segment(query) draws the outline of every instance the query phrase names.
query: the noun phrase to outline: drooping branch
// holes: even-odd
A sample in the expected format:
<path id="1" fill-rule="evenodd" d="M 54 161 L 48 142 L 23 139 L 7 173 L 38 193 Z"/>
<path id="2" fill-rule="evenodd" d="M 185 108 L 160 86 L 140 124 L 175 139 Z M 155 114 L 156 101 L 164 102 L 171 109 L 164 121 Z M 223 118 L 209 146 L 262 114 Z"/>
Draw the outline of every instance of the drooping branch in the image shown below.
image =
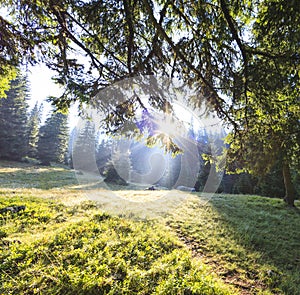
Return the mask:
<path id="1" fill-rule="evenodd" d="M 83 44 L 70 32 L 66 25 L 62 16 L 63 13 L 64 15 L 64 12 L 58 11 L 55 7 L 51 7 L 53 13 L 56 17 L 58 22 L 63 30 L 70 39 L 73 42 L 87 54 L 90 58 L 93 65 L 94 65 L 98 70 L 100 66 L 100 71 L 102 74 L 102 69 L 104 68 L 115 77 L 121 77 L 117 73 L 105 65 Z"/>
<path id="2" fill-rule="evenodd" d="M 80 27 L 86 34 L 94 39 L 103 49 L 106 52 L 110 55 L 117 61 L 125 67 L 126 67 L 126 64 L 122 61 L 110 50 L 101 42 L 98 36 L 93 34 L 88 30 L 85 27 L 82 23 L 81 23 L 69 13 L 67 12 L 64 13 L 70 18 L 68 19 L 70 19 Z"/>
<path id="3" fill-rule="evenodd" d="M 159 35 L 157 30 L 152 40 L 149 54 L 146 57 L 142 63 L 145 65 L 147 65 L 148 64 L 150 60 L 153 56 L 155 52 L 155 48 L 157 47 L 157 43 L 159 39 Z M 164 6 L 162 10 L 160 11 L 160 15 L 159 24 L 163 24 L 162 23 L 165 17 L 168 5 L 168 1 L 167 1 Z M 140 63 L 137 68 L 138 70 L 141 66 L 141 63 Z M 150 68 L 148 72 L 151 72 L 151 70 Z"/>
<path id="4" fill-rule="evenodd" d="M 166 40 L 169 45 L 170 45 L 172 49 L 176 54 L 193 72 L 197 74 L 200 79 L 207 85 L 208 85 L 212 92 L 216 94 L 218 96 L 213 87 L 205 78 L 202 74 L 186 57 L 187 55 L 182 52 L 178 45 L 174 44 L 173 40 L 169 37 L 163 28 L 161 24 L 157 22 L 153 14 L 153 12 L 148 0 L 143 0 L 144 3 L 151 19 L 151 20 L 158 32 L 164 40 Z"/>
<path id="5" fill-rule="evenodd" d="M 132 64 L 131 66 L 132 60 L 132 56 L 134 49 L 134 30 L 132 12 L 132 7 L 130 7 L 130 5 L 129 0 L 125 0 L 123 1 L 124 5 L 124 9 L 126 21 L 128 29 L 128 33 L 127 40 L 128 38 L 127 45 L 127 67 L 130 75 L 132 72 Z"/>
<path id="6" fill-rule="evenodd" d="M 145 6 L 150 18 L 158 33 L 170 46 L 176 55 L 178 57 L 185 63 L 190 70 L 194 72 L 205 85 L 207 85 L 213 95 L 217 111 L 223 116 L 227 118 L 232 125 L 233 125 L 235 130 L 238 130 L 236 122 L 234 122 L 227 111 L 223 109 L 221 103 L 226 104 L 225 100 L 220 97 L 217 92 L 213 86 L 203 75 L 200 70 L 195 67 L 187 58 L 188 55 L 184 53 L 180 47 L 174 43 L 172 39 L 168 35 L 160 23 L 158 23 L 154 16 L 153 11 L 148 1 L 149 0 L 142 0 Z"/>
<path id="7" fill-rule="evenodd" d="M 227 22 L 229 28 L 234 39 L 237 43 L 242 55 L 245 68 L 246 70 L 248 63 L 248 55 L 247 57 L 246 49 L 241 39 L 240 38 L 238 33 L 236 29 L 231 16 L 228 8 L 225 2 L 225 0 L 220 0 L 221 6 L 222 11 Z"/>
<path id="8" fill-rule="evenodd" d="M 34 50 L 34 46 L 40 42 L 35 40 L 35 44 L 25 35 L 16 26 L 12 24 L 0 15 L 0 25 L 1 29 L 0 36 L 0 48 L 1 52 L 0 59 L 0 65 L 7 63 L 14 66 L 18 65 L 19 59 L 25 57 L 26 57 L 29 62 L 33 64 L 36 61 L 32 58 Z M 20 48 L 18 44 L 24 45 Z"/>
<path id="9" fill-rule="evenodd" d="M 244 67 L 244 75 L 245 79 L 244 86 L 244 94 L 246 102 L 246 105 L 248 105 L 248 97 L 247 93 L 248 85 L 248 57 L 245 46 L 240 38 L 238 33 L 234 24 L 228 8 L 225 2 L 225 0 L 220 0 L 221 8 L 228 25 L 228 26 L 235 41 L 236 41 L 241 53 L 243 59 Z M 246 125 L 248 125 L 247 116 L 247 108 L 245 108 L 245 111 Z"/>

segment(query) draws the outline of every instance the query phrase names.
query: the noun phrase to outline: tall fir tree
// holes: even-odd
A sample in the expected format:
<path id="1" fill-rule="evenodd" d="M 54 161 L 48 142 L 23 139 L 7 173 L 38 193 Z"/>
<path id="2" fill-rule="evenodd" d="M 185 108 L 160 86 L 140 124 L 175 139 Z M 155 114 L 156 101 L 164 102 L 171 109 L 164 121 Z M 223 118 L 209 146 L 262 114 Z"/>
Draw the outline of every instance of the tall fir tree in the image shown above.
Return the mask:
<path id="1" fill-rule="evenodd" d="M 50 162 L 61 163 L 67 163 L 67 157 L 69 134 L 69 130 L 67 121 L 69 117 L 65 114 L 57 112 L 52 112 L 51 116 L 47 119 L 44 125 L 40 128 L 38 144 L 38 157 L 43 165 L 50 165 Z"/>
<path id="2" fill-rule="evenodd" d="M 12 80 L 10 89 L 6 93 L 6 98 L 1 98 L 0 101 L 0 158 L 19 161 L 26 155 L 27 149 L 27 113 L 28 85 L 27 78 L 20 73 L 18 73 L 16 79 Z"/>
<path id="3" fill-rule="evenodd" d="M 69 161 L 68 163 L 71 169 L 75 168 L 74 167 L 73 162 L 73 153 L 72 155 L 73 148 L 75 144 L 75 141 L 78 135 L 78 131 L 77 127 L 74 127 L 71 131 L 70 133 L 68 145 L 68 153 Z"/>
<path id="4" fill-rule="evenodd" d="M 74 134 L 72 146 L 72 157 L 73 167 L 78 170 L 82 170 L 88 172 L 97 172 L 95 171 L 90 171 L 91 167 L 93 167 L 93 163 L 96 161 L 95 158 L 96 146 L 95 127 L 93 122 L 86 120 L 79 130 L 76 130 L 76 134 Z"/>
<path id="5" fill-rule="evenodd" d="M 32 110 L 31 110 L 28 122 L 28 148 L 27 155 L 32 158 L 37 158 L 37 151 L 39 135 L 39 128 L 41 121 L 42 106 L 39 106 L 37 102 Z"/>
<path id="6" fill-rule="evenodd" d="M 102 139 L 101 143 L 99 144 L 98 144 L 96 152 L 96 161 L 98 169 L 101 175 L 103 176 L 105 174 L 103 174 L 106 169 L 106 167 L 110 161 L 111 159 L 112 146 L 112 142 L 111 141 Z"/>

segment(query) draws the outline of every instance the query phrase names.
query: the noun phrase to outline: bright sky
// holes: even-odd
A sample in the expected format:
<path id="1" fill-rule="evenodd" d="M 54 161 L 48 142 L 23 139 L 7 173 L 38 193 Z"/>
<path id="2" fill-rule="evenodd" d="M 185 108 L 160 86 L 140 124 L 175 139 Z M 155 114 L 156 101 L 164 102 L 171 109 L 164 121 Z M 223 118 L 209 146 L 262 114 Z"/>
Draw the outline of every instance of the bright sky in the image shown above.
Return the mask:
<path id="1" fill-rule="evenodd" d="M 31 93 L 31 99 L 29 102 L 30 107 L 33 107 L 34 105 L 37 101 L 40 103 L 44 103 L 45 108 L 46 110 L 46 104 L 45 100 L 47 99 L 47 96 L 54 95 L 60 95 L 61 91 L 58 86 L 54 84 L 51 80 L 51 72 L 46 66 L 42 65 L 37 65 L 35 66 L 30 68 L 28 73 L 30 85 Z M 48 107 L 47 105 L 47 109 L 51 110 L 50 103 Z"/>
<path id="2" fill-rule="evenodd" d="M 55 74 L 44 65 L 37 65 L 30 68 L 28 74 L 29 81 L 30 85 L 31 95 L 30 93 L 31 100 L 30 98 L 29 105 L 32 109 L 36 102 L 43 105 L 44 112 L 43 117 L 43 121 L 48 116 L 52 109 L 52 107 L 50 103 L 46 101 L 49 96 L 59 96 L 62 94 L 62 90 L 50 78 Z M 76 105 L 71 108 L 69 119 L 69 126 L 71 131 L 76 125 L 78 119 L 76 112 Z"/>

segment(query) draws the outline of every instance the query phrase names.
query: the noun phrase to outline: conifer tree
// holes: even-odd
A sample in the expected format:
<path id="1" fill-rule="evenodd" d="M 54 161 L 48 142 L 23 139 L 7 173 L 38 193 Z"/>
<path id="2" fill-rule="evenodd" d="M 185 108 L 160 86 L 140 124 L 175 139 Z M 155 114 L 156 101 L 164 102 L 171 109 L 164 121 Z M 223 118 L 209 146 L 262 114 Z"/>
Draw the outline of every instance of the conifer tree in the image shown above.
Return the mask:
<path id="1" fill-rule="evenodd" d="M 19 161 L 26 155 L 27 143 L 27 110 L 28 106 L 26 101 L 28 98 L 28 88 L 27 79 L 18 72 L 16 79 L 11 81 L 11 87 L 6 93 L 6 98 L 0 99 L 0 158 Z"/>
<path id="2" fill-rule="evenodd" d="M 37 150 L 39 131 L 39 127 L 41 122 L 41 118 L 42 106 L 39 106 L 37 102 L 34 107 L 31 111 L 28 122 L 28 148 L 27 155 L 32 158 L 37 158 Z"/>
<path id="3" fill-rule="evenodd" d="M 74 127 L 71 131 L 70 133 L 68 145 L 68 156 L 69 160 L 68 163 L 71 169 L 75 168 L 74 167 L 73 162 L 73 156 L 72 152 L 75 142 L 76 139 L 78 135 L 77 133 L 78 133 L 77 127 Z"/>
<path id="4" fill-rule="evenodd" d="M 103 139 L 99 145 L 97 146 L 96 155 L 96 161 L 98 169 L 101 175 L 103 175 L 103 174 L 106 169 L 106 167 L 111 159 L 112 144 L 111 141 Z"/>
<path id="5" fill-rule="evenodd" d="M 118 184 L 125 185 L 126 185 L 128 180 L 129 182 L 131 178 L 131 173 L 132 167 L 130 159 L 130 149 L 128 148 L 130 144 L 129 143 L 126 139 L 119 139 L 116 143 L 115 147 L 113 147 L 112 160 L 110 163 L 110 169 L 108 169 L 106 176 L 105 181 L 110 182 L 114 182 Z"/>
<path id="6" fill-rule="evenodd" d="M 82 170 L 88 172 L 93 165 L 92 162 L 95 162 L 96 143 L 95 132 L 95 127 L 92 122 L 87 120 L 79 130 L 76 130 L 78 134 L 74 134 L 72 150 L 72 157 L 74 168 L 78 170 Z"/>
<path id="7" fill-rule="evenodd" d="M 68 148 L 69 132 L 67 122 L 67 115 L 57 112 L 53 112 L 50 117 L 46 120 L 45 124 L 40 128 L 38 144 L 38 157 L 43 165 L 50 165 L 50 162 L 62 163 L 66 163 L 66 157 Z"/>

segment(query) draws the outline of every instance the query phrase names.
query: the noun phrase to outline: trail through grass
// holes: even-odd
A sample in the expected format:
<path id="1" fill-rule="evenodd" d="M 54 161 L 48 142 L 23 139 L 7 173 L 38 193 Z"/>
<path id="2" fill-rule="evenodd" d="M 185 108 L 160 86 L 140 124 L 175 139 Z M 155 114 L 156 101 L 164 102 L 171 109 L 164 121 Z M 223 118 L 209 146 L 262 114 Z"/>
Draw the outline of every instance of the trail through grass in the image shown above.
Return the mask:
<path id="1" fill-rule="evenodd" d="M 170 226 L 193 252 L 195 257 L 199 257 L 214 268 L 216 274 L 230 284 L 239 288 L 242 294 L 300 294 L 300 212 L 299 207 L 294 209 L 287 208 L 282 200 L 266 198 L 256 196 L 216 195 L 208 200 L 204 198 L 195 198 L 183 207 L 177 210 L 167 221 Z"/>

